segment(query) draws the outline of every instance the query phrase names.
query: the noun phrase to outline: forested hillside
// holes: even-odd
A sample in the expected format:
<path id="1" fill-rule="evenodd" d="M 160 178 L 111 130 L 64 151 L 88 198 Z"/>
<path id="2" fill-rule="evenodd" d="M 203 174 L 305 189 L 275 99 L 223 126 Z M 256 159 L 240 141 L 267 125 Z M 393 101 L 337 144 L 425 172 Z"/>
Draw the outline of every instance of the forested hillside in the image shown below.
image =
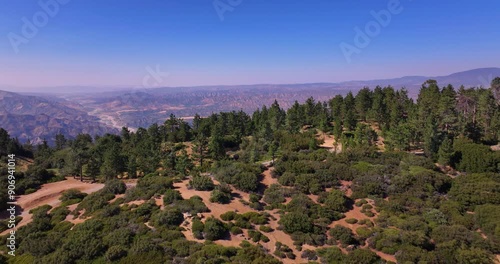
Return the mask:
<path id="1" fill-rule="evenodd" d="M 88 194 L 74 188 L 54 195 L 55 203 L 32 209 L 29 214 L 32 219 L 23 222 L 16 233 L 16 257 L 10 256 L 3 249 L 0 263 L 306 263 L 495 263 L 500 253 L 500 155 L 498 148 L 500 137 L 500 78 L 494 78 L 490 89 L 442 86 L 430 79 L 422 85 L 416 102 L 410 98 L 406 90 L 389 87 L 364 88 L 355 94 L 338 95 L 323 103 L 310 98 L 303 103 L 297 102 L 286 111 L 276 102 L 249 115 L 242 111 L 224 112 L 205 117 L 195 116 L 191 125 L 173 115 L 165 122 L 132 132 L 124 127 L 119 135 L 92 136 L 84 133 L 70 141 L 60 134 L 55 137 L 55 146 L 22 144 L 0 128 L 1 183 L 7 187 L 7 154 L 15 154 L 30 164 L 16 172 L 16 194 L 23 196 L 37 193 L 37 189 L 47 190 L 48 182 L 76 179 L 89 184 L 104 183 Z M 0 224 L 3 245 L 7 243 L 7 220 Z M 6 209 L 7 189 L 2 187 L 0 194 L 2 210 Z"/>

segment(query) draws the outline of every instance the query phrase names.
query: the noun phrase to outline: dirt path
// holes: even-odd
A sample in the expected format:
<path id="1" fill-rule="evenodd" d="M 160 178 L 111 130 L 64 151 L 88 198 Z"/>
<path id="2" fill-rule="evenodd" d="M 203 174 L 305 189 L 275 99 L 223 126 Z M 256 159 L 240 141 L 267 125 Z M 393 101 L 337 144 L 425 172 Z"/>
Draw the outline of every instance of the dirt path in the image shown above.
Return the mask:
<path id="1" fill-rule="evenodd" d="M 30 210 L 46 204 L 56 207 L 62 203 L 59 199 L 61 193 L 69 189 L 77 189 L 86 193 L 92 193 L 97 191 L 104 187 L 104 184 L 100 184 L 96 183 L 92 184 L 82 182 L 71 177 L 67 177 L 66 180 L 58 182 L 45 184 L 36 192 L 26 195 L 22 195 L 18 197 L 17 202 L 18 206 L 22 208 L 22 213 L 19 215 L 23 218 L 16 228 L 18 228 L 32 222 L 32 215 L 28 213 Z M 11 230 L 6 230 L 0 234 L 3 235 L 9 232 Z"/>

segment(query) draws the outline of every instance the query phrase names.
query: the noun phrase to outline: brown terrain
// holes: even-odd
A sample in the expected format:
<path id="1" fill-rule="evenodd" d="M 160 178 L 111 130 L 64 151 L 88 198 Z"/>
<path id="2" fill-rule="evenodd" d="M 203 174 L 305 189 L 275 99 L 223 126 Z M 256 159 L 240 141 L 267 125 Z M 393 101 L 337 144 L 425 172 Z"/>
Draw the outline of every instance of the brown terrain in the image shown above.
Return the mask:
<path id="1" fill-rule="evenodd" d="M 232 200 L 230 204 L 224 205 L 209 202 L 210 192 L 206 191 L 197 191 L 193 189 L 188 189 L 188 184 L 189 180 L 185 180 L 174 184 L 178 191 L 180 191 L 184 199 L 188 199 L 196 195 L 202 198 L 204 202 L 211 211 L 210 213 L 202 213 L 204 219 L 210 216 L 214 216 L 218 217 L 229 210 L 235 211 L 239 213 L 252 212 L 259 212 L 243 204 L 237 199 Z M 266 243 L 258 242 L 270 253 L 274 252 L 275 248 L 275 243 L 279 241 L 290 248 L 297 257 L 295 260 L 287 259 L 280 259 L 284 263 L 304 263 L 308 261 L 300 257 L 301 253 L 296 249 L 290 236 L 282 231 L 278 230 L 280 217 L 276 210 L 268 212 L 277 220 L 270 219 L 268 225 L 275 230 L 264 234 L 268 237 L 270 241 Z M 346 217 L 338 221 L 333 222 L 330 226 L 341 225 L 350 228 L 356 234 L 356 228 L 363 226 L 358 224 L 348 224 L 345 219 L 354 218 L 359 220 L 368 219 L 373 222 L 377 216 L 376 211 L 374 217 L 369 217 L 361 212 L 361 207 L 354 206 L 353 209 L 345 213 Z M 228 239 L 216 241 L 217 244 L 225 246 L 237 246 L 243 241 L 251 241 L 245 229 L 242 235 L 231 235 Z M 188 240 L 203 242 L 203 240 L 199 240 L 193 237 L 191 229 L 192 221 L 192 217 L 185 215 L 185 221 L 183 225 L 186 229 L 183 233 Z M 272 167 L 263 172 L 264 177 L 262 183 L 267 186 L 277 183 L 277 179 L 271 177 L 271 172 L 273 169 Z M 343 181 L 341 189 L 346 193 L 346 196 L 350 196 L 352 193 L 350 186 L 353 182 Z M 384 260 L 396 262 L 395 257 L 375 250 L 372 250 Z M 237 194 L 243 199 L 248 201 L 249 194 L 233 189 L 233 193 Z M 316 249 L 316 247 L 304 245 L 303 249 Z M 313 201 L 317 201 L 317 196 L 313 195 L 308 195 Z M 367 199 L 368 203 L 374 206 L 374 201 Z M 214 184 L 220 184 L 215 179 Z"/>
<path id="2" fill-rule="evenodd" d="M 32 221 L 30 210 L 46 204 L 56 207 L 61 204 L 59 197 L 65 190 L 72 189 L 77 189 L 86 193 L 91 193 L 100 190 L 105 185 L 94 183 L 94 184 L 82 182 L 71 177 L 67 177 L 66 181 L 45 184 L 37 191 L 31 194 L 20 196 L 17 201 L 22 210 L 21 216 L 24 217 L 17 227 L 25 225 Z M 174 183 L 174 187 L 178 189 L 185 200 L 196 195 L 201 197 L 211 212 L 201 214 L 203 219 L 212 216 L 220 218 L 220 215 L 230 210 L 240 213 L 253 212 L 259 212 L 243 204 L 240 199 L 249 201 L 249 194 L 244 192 L 239 191 L 233 188 L 232 193 L 239 197 L 224 205 L 209 202 L 210 192 L 206 191 L 197 191 L 188 187 L 188 179 L 181 182 Z M 280 217 L 276 210 L 269 211 L 271 217 L 268 226 L 274 229 L 271 233 L 262 233 L 267 236 L 270 241 L 266 243 L 259 242 L 271 255 L 274 251 L 276 242 L 280 242 L 292 249 L 297 258 L 295 260 L 287 259 L 280 259 L 284 263 L 303 263 L 308 261 L 300 257 L 301 253 L 296 249 L 290 236 L 282 231 L 278 230 Z M 346 218 L 333 222 L 330 226 L 341 225 L 350 228 L 355 233 L 357 228 L 362 225 L 346 223 L 346 219 L 353 218 L 360 220 L 365 219 L 373 220 L 378 216 L 369 217 L 362 213 L 360 207 L 354 206 L 351 210 L 345 213 Z M 214 242 L 224 246 L 237 246 L 245 240 L 255 244 L 249 237 L 247 229 L 240 235 L 232 235 L 226 239 Z M 183 233 L 188 240 L 203 242 L 194 238 L 191 229 L 192 221 L 192 217 L 185 213 L 185 221 L 182 226 L 186 229 Z M 274 168 L 270 166 L 263 174 L 263 178 L 262 182 L 266 187 L 278 183 L 277 179 L 271 177 L 271 173 Z M 351 196 L 352 192 L 350 187 L 352 182 L 342 180 L 340 189 L 345 192 L 346 196 Z M 74 224 L 79 224 L 90 218 L 76 218 L 70 213 L 65 220 Z M 395 262 L 394 256 L 372 250 L 383 259 Z M 164 208 L 163 201 L 163 197 L 154 197 L 156 203 L 160 208 Z M 127 188 L 135 187 L 137 181 L 131 180 L 126 181 Z M 328 147 L 333 145 L 332 137 L 326 136 Z M 74 204 L 67 207 L 72 213 L 79 204 Z M 146 201 L 133 201 L 128 203 L 139 205 Z M 313 201 L 317 201 L 317 196 L 313 195 L 308 195 Z M 315 247 L 304 245 L 303 249 L 317 249 Z M 111 202 L 125 195 L 122 194 L 115 197 Z M 368 203 L 374 206 L 373 200 L 367 199 Z M 6 229 L 1 235 L 8 233 L 10 231 Z M 214 184 L 220 184 L 215 179 Z M 287 198 L 288 203 L 291 198 Z"/>
<path id="3" fill-rule="evenodd" d="M 253 212 L 259 212 L 243 204 L 237 199 L 232 200 L 231 203 L 225 205 L 209 202 L 210 192 L 206 191 L 197 191 L 193 189 L 188 189 L 187 187 L 189 180 L 182 181 L 184 182 L 175 183 L 174 185 L 181 193 L 184 199 L 188 199 L 191 197 L 196 195 L 202 198 L 204 202 L 211 211 L 210 213 L 203 213 L 203 218 L 211 216 L 215 216 L 220 218 L 220 215 L 230 210 L 240 213 Z M 276 210 L 269 212 L 276 220 L 270 219 L 269 226 L 275 230 L 269 233 L 263 233 L 268 237 L 270 241 L 266 243 L 259 243 L 271 253 L 275 251 L 275 243 L 279 241 L 292 249 L 297 258 L 296 260 L 286 259 L 280 259 L 284 263 L 302 263 L 306 260 L 301 260 L 300 256 L 300 252 L 296 250 L 291 237 L 282 231 L 277 229 L 280 216 Z M 225 246 L 238 246 L 243 240 L 251 241 L 246 230 L 245 230 L 243 234 L 237 236 L 233 235 L 229 238 L 225 240 L 218 240 L 215 243 Z M 187 239 L 200 242 L 204 240 L 198 240 L 193 237 L 191 230 L 191 219 L 188 217 L 184 226 L 188 229 L 183 232 Z M 277 179 L 273 179 L 270 173 L 272 168 L 264 171 L 264 176 L 263 183 L 268 186 L 272 184 L 277 183 Z M 233 193 L 240 196 L 244 200 L 249 200 L 249 194 L 233 189 Z M 215 179 L 214 184 L 220 184 Z"/>
<path id="4" fill-rule="evenodd" d="M 58 182 L 45 184 L 36 192 L 26 195 L 22 195 L 18 197 L 17 202 L 18 206 L 22 209 L 22 213 L 20 215 L 23 219 L 18 223 L 17 228 L 26 225 L 32 221 L 32 215 L 28 212 L 33 209 L 46 204 L 50 205 L 54 208 L 61 204 L 59 198 L 63 192 L 69 189 L 77 189 L 83 192 L 88 193 L 96 192 L 97 191 L 104 187 L 104 184 L 93 183 L 93 184 L 82 182 L 71 177 L 67 177 L 66 180 Z M 7 234 L 10 230 L 6 230 L 0 234 L 1 235 Z"/>
<path id="5" fill-rule="evenodd" d="M 342 146 L 340 143 L 336 144 L 336 140 L 335 140 L 334 136 L 322 132 L 318 134 L 317 133 L 317 138 L 321 140 L 323 140 L 323 142 L 320 146 L 321 148 L 325 148 L 326 149 L 330 152 L 333 152 L 338 153 L 342 152 Z"/>

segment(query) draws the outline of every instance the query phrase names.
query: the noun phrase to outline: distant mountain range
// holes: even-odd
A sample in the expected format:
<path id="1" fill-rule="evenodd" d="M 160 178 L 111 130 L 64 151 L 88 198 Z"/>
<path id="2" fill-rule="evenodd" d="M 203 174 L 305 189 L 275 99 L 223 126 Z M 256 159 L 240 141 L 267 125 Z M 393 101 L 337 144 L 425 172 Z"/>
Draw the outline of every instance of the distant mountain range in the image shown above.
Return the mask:
<path id="1" fill-rule="evenodd" d="M 188 120 L 197 113 L 204 117 L 216 112 L 239 110 L 251 112 L 264 105 L 270 105 L 276 98 L 282 107 L 289 108 L 295 100 L 302 102 L 311 96 L 323 102 L 338 94 L 345 95 L 350 91 L 355 92 L 364 87 L 386 86 L 390 85 L 396 88 L 406 87 L 411 97 L 416 97 L 421 86 L 427 79 L 436 79 L 441 86 L 452 84 L 457 88 L 463 85 L 467 87 L 488 87 L 492 79 L 500 75 L 500 68 L 482 68 L 452 74 L 447 76 L 428 77 L 424 76 L 408 76 L 400 78 L 334 83 L 282 84 L 277 85 L 271 84 L 220 86 L 170 87 L 147 89 L 124 89 L 99 93 L 77 94 L 52 94 L 47 92 L 62 91 L 57 89 L 46 89 L 35 94 L 23 94 L 0 91 L 0 125 L 22 141 L 30 140 L 36 143 L 44 139 L 50 142 L 58 132 L 74 138 L 78 133 L 100 134 L 107 133 L 115 133 L 124 125 L 132 128 L 145 127 L 158 122 L 164 122 L 171 113 Z"/>
<path id="2" fill-rule="evenodd" d="M 74 137 L 80 133 L 88 133 L 92 135 L 108 133 L 117 133 L 117 129 L 102 124 L 98 117 L 92 116 L 76 107 L 72 107 L 70 101 L 63 101 L 68 104 L 59 103 L 55 100 L 49 100 L 39 97 L 22 95 L 10 92 L 0 91 L 0 126 L 8 131 L 11 136 L 18 137 L 20 141 L 25 142 L 29 140 L 35 144 L 41 143 L 44 139 L 49 142 L 53 142 L 56 134 L 61 133 L 69 137 Z"/>

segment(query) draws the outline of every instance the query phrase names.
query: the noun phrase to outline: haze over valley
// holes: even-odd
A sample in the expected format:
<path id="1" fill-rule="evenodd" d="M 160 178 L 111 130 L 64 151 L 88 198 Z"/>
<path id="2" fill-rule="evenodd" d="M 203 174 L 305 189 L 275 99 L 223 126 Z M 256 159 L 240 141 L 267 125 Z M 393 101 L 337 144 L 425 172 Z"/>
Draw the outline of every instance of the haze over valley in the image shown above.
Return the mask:
<path id="1" fill-rule="evenodd" d="M 88 133 L 92 135 L 102 135 L 106 133 L 118 133 L 122 127 L 128 127 L 133 130 L 139 127 L 148 127 L 154 123 L 163 123 L 172 114 L 187 121 L 191 120 L 195 114 L 205 117 L 213 113 L 244 110 L 248 114 L 263 106 L 269 106 L 276 100 L 286 110 L 296 101 L 303 103 L 309 96 L 324 103 L 336 95 L 345 95 L 350 91 L 355 94 L 364 87 L 389 86 L 396 88 L 406 88 L 410 96 L 415 98 L 422 84 L 429 79 L 434 79 L 441 85 L 451 84 L 455 87 L 488 87 L 494 75 L 500 77 L 500 68 L 481 68 L 452 74 L 445 76 L 410 76 L 393 79 L 358 81 L 335 83 L 239 85 L 233 86 L 215 86 L 120 89 L 112 91 L 87 93 L 82 89 L 75 93 L 68 87 L 65 93 L 47 93 L 41 90 L 35 95 L 27 95 L 33 93 L 12 93 L 2 92 L 0 99 L 0 127 L 4 127 L 12 135 L 19 138 L 23 142 L 30 140 L 34 143 L 41 143 L 44 139 L 53 144 L 57 132 L 72 138 L 79 133 Z"/>

